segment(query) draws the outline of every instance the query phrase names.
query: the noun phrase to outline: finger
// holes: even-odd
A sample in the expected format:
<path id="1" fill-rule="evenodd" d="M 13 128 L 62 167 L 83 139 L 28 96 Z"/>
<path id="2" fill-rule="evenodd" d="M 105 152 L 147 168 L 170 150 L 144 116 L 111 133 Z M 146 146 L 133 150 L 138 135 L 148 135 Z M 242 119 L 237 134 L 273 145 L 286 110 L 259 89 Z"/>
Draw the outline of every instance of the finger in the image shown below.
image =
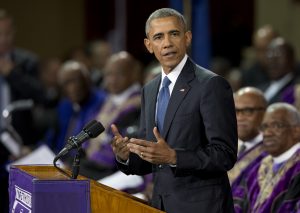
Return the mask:
<path id="1" fill-rule="evenodd" d="M 129 148 L 129 151 L 136 154 L 140 156 L 141 155 L 141 151 L 139 149 L 133 148 Z"/>
<path id="2" fill-rule="evenodd" d="M 123 138 L 115 136 L 116 140 L 115 140 L 114 144 L 118 149 L 122 148 L 127 145 L 129 141 L 128 137 Z"/>
<path id="3" fill-rule="evenodd" d="M 162 136 L 161 136 L 160 132 L 159 132 L 157 127 L 154 127 L 153 130 L 153 132 L 157 140 L 158 141 L 163 140 Z"/>
<path id="4" fill-rule="evenodd" d="M 114 124 L 112 124 L 111 127 L 112 132 L 115 136 L 122 137 L 118 130 L 117 126 Z"/>
<path id="5" fill-rule="evenodd" d="M 129 147 L 130 152 L 136 153 L 136 154 L 140 155 L 141 152 L 145 153 L 146 151 L 147 153 L 147 147 L 138 145 L 137 144 L 133 144 L 129 143 L 130 144 L 127 144 L 128 149 Z"/>
<path id="6" fill-rule="evenodd" d="M 129 141 L 130 143 L 142 146 L 146 146 L 144 147 L 149 146 L 152 144 L 148 141 L 142 140 L 141 139 L 131 138 Z"/>
<path id="7" fill-rule="evenodd" d="M 124 140 L 120 143 L 119 144 L 120 149 L 128 149 L 127 145 L 129 142 L 128 138 L 124 138 Z"/>

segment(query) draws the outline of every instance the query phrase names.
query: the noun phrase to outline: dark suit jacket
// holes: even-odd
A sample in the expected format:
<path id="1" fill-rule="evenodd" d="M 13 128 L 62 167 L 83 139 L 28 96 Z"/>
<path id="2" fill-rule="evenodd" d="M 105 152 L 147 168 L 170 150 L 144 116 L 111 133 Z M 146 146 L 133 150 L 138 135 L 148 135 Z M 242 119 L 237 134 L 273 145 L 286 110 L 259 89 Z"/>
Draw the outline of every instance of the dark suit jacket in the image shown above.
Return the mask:
<path id="1" fill-rule="evenodd" d="M 152 171 L 154 174 L 154 185 L 152 205 L 169 213 L 196 212 L 233 212 L 233 205 L 231 191 L 227 175 L 227 171 L 231 169 L 236 161 L 237 143 L 237 134 L 236 119 L 232 91 L 228 83 L 224 79 L 209 71 L 203 68 L 198 66 L 188 59 L 175 84 L 169 103 L 166 114 L 162 135 L 169 145 L 176 150 L 177 158 L 177 164 L 175 168 L 168 165 L 151 165 L 134 154 L 130 154 L 129 162 L 128 166 L 118 163 L 120 169 L 127 174 L 137 174 L 142 175 Z M 160 75 L 144 87 L 142 99 L 141 124 L 141 136 L 147 140 L 152 141 L 156 141 L 153 131 L 155 125 L 155 111 L 157 95 L 161 79 Z"/>
<path id="2" fill-rule="evenodd" d="M 285 83 L 271 98 L 268 102 L 269 105 L 278 102 L 287 102 L 291 104 L 295 103 L 294 102 L 294 87 L 296 80 L 296 74 L 295 76 L 296 71 L 291 74 L 293 75 L 292 77 L 289 81 L 285 82 Z M 262 90 L 263 92 L 267 92 L 266 91 L 271 84 L 271 81 L 270 81 L 266 83 L 258 86 L 258 88 Z"/>
<path id="3" fill-rule="evenodd" d="M 38 76 L 38 60 L 36 56 L 32 53 L 28 51 L 21 49 L 16 48 L 11 52 L 10 57 L 14 64 L 14 68 L 6 78 L 5 78 L 10 88 L 11 102 L 27 99 L 32 99 L 35 103 L 38 102 L 40 103 L 44 101 L 45 95 L 43 88 L 39 81 Z M 12 113 L 12 123 L 17 132 L 19 133 L 23 141 L 27 145 L 33 144 L 38 140 L 37 135 L 33 125 L 33 118 L 31 114 L 31 110 L 22 110 L 20 111 L 16 111 Z"/>

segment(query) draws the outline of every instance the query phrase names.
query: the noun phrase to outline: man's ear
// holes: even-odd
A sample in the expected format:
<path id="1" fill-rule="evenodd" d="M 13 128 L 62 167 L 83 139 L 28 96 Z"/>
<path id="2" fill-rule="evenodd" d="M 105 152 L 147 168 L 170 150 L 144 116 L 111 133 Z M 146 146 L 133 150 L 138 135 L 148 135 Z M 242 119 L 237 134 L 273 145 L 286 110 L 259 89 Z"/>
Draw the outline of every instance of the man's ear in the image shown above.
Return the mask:
<path id="1" fill-rule="evenodd" d="M 185 32 L 186 46 L 187 47 L 189 47 L 191 43 L 192 39 L 192 32 L 191 31 L 187 31 L 188 32 Z"/>
<path id="2" fill-rule="evenodd" d="M 152 46 L 149 39 L 147 38 L 144 39 L 144 44 L 149 52 L 152 54 L 153 52 Z"/>

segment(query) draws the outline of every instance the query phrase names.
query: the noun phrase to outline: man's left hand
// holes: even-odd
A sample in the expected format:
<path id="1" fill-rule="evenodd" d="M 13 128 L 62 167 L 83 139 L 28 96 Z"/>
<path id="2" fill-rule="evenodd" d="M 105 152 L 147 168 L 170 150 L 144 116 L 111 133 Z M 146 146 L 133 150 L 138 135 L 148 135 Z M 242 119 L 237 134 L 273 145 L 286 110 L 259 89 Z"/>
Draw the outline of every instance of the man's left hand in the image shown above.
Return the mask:
<path id="1" fill-rule="evenodd" d="M 140 156 L 142 159 L 154 164 L 170 164 L 175 165 L 176 163 L 176 154 L 175 150 L 169 147 L 169 146 L 164 139 L 163 139 L 158 130 L 156 126 L 153 130 L 153 132 L 157 140 L 157 142 L 152 142 L 144 140 L 139 139 L 131 138 L 129 143 L 127 145 L 130 151 Z"/>

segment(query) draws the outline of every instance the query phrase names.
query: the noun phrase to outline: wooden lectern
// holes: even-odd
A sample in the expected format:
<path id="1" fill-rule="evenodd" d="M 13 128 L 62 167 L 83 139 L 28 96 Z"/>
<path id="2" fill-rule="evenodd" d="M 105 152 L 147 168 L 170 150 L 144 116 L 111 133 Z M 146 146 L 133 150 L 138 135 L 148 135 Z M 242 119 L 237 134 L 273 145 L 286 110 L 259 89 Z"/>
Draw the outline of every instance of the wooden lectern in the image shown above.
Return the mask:
<path id="1" fill-rule="evenodd" d="M 38 166 L 30 166 L 21 165 L 17 166 L 12 166 L 10 170 L 9 186 L 10 198 L 10 212 L 34 212 L 61 212 L 100 213 L 163 213 L 163 211 L 158 210 L 150 206 L 144 201 L 129 194 L 114 189 L 84 177 L 80 176 L 75 180 L 70 179 L 58 171 L 55 167 L 42 165 Z"/>

